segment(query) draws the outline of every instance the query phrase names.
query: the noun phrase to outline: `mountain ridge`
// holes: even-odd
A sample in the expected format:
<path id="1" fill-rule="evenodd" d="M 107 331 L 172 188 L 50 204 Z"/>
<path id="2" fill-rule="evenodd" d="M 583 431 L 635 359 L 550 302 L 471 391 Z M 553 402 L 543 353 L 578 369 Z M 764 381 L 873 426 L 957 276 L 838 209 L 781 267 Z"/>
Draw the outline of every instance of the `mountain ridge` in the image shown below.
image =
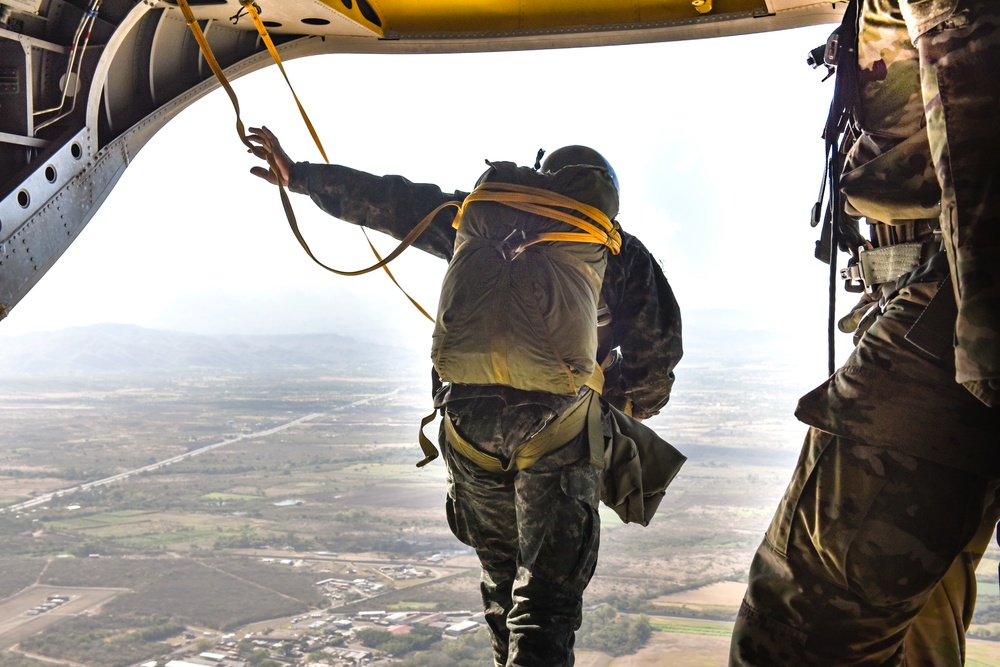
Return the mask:
<path id="1" fill-rule="evenodd" d="M 0 340 L 0 376 L 50 375 L 100 375 L 134 373 L 164 374 L 205 371 L 250 372 L 295 371 L 327 371 L 389 363 L 405 365 L 412 354 L 394 347 L 329 333 L 301 334 L 252 334 L 208 335 L 146 328 L 129 324 L 97 324 L 48 332 L 24 334 Z"/>

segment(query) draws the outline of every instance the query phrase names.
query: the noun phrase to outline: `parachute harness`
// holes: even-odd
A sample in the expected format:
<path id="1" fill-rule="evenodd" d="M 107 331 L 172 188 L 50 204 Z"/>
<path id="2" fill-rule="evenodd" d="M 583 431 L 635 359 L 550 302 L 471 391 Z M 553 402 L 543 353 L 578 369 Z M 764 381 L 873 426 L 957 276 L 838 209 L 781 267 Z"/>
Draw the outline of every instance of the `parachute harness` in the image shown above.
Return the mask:
<path id="1" fill-rule="evenodd" d="M 470 202 L 489 201 L 503 204 L 519 210 L 557 220 L 577 228 L 580 232 L 551 232 L 539 234 L 532 239 L 519 245 L 514 251 L 514 257 L 533 244 L 548 241 L 594 243 L 608 247 L 612 254 L 618 254 L 622 245 L 617 223 L 613 222 L 599 209 L 555 192 L 523 185 L 499 182 L 486 182 L 478 186 L 465 200 L 452 226 L 457 229 L 461 222 L 461 210 Z M 581 219 L 568 211 L 576 211 L 590 220 Z"/>

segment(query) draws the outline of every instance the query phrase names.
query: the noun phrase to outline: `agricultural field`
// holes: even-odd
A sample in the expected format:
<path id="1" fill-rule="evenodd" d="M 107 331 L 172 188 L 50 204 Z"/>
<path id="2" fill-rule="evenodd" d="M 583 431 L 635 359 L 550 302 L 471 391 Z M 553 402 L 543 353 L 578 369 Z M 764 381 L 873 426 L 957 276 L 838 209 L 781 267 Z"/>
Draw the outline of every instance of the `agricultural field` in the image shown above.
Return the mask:
<path id="1" fill-rule="evenodd" d="M 117 664 L 102 651 L 112 644 L 129 657 L 162 654 L 166 632 L 189 627 L 217 633 L 281 627 L 289 619 L 314 611 L 432 611 L 479 608 L 477 559 L 450 534 L 444 517 L 445 473 L 440 460 L 417 470 L 416 427 L 430 407 L 425 379 L 401 364 L 354 364 L 348 369 L 321 367 L 278 372 L 185 372 L 5 379 L 0 395 L 0 547 L 0 649 L 17 645 L 27 635 L 9 624 L 25 612 L 24 603 L 40 590 L 77 590 L 90 615 L 32 617 L 30 647 L 39 656 L 102 667 Z M 584 603 L 649 616 L 653 635 L 636 654 L 618 657 L 582 650 L 577 662 L 587 667 L 722 665 L 750 563 L 798 453 L 803 428 L 789 415 L 797 397 L 810 387 L 795 374 L 795 363 L 699 354 L 696 348 L 684 370 L 684 384 L 663 413 L 647 422 L 689 457 L 648 528 L 622 524 L 611 510 L 602 511 L 602 557 Z M 997 547 L 991 547 L 980 569 L 980 594 L 969 650 L 970 666 L 1000 667 L 1000 643 L 981 640 L 1000 636 Z M 326 579 L 370 581 L 365 587 L 330 598 L 315 585 Z M 428 569 L 432 576 L 403 582 L 386 577 L 384 567 L 410 565 Z M 20 655 L 10 667 L 31 666 L 36 658 Z"/>

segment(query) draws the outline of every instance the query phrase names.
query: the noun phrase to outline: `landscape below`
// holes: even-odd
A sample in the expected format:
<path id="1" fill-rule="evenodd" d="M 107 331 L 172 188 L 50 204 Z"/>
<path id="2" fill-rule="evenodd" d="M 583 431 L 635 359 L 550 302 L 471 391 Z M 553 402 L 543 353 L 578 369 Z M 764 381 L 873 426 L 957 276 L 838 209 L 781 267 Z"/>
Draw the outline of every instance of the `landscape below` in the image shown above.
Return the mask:
<path id="1" fill-rule="evenodd" d="M 440 460 L 417 470 L 416 425 L 430 409 L 428 369 L 421 353 L 329 335 L 207 337 L 113 325 L 3 340 L 0 367 L 0 667 L 218 664 L 251 666 L 388 664 L 439 667 L 481 665 L 489 650 L 479 611 L 477 559 L 448 532 L 444 514 L 445 474 Z M 791 415 L 797 397 L 823 378 L 807 377 L 776 335 L 758 331 L 751 334 L 687 325 L 688 348 L 669 407 L 649 423 L 690 458 L 648 527 L 623 525 L 610 510 L 602 511 L 602 558 L 586 599 L 585 623 L 578 636 L 578 666 L 670 665 L 723 665 L 751 558 L 787 481 L 804 431 Z M 1000 616 L 995 546 L 980 566 L 980 592 L 967 665 L 1000 666 Z"/>

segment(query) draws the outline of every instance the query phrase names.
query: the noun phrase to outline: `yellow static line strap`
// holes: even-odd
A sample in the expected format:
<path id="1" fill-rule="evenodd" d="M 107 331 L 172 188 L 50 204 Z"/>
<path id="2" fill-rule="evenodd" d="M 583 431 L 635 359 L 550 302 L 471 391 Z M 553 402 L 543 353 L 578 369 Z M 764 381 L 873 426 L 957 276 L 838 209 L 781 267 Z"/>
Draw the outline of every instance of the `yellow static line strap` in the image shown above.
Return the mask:
<path id="1" fill-rule="evenodd" d="M 176 0 L 186 22 L 193 34 L 206 61 L 230 98 L 236 114 L 236 127 L 240 140 L 256 156 L 266 159 L 272 172 L 277 176 L 278 172 L 271 156 L 250 141 L 241 118 L 238 98 L 224 73 L 191 9 L 187 0 Z M 278 187 L 282 206 L 293 233 L 311 259 L 325 269 L 340 275 L 359 275 L 381 267 L 391 280 L 410 302 L 430 321 L 435 321 L 420 304 L 402 288 L 386 265 L 413 241 L 397 249 L 390 258 L 383 260 L 363 227 L 360 228 L 378 263 L 369 269 L 355 272 L 340 271 L 327 266 L 315 257 L 299 230 L 290 200 L 284 187 L 279 182 Z M 292 86 L 276 49 L 251 0 L 241 0 L 241 4 L 249 13 L 263 41 L 282 74 L 294 98 L 304 122 L 324 160 L 329 163 L 325 150 L 312 123 Z"/>
<path id="2" fill-rule="evenodd" d="M 486 182 L 477 187 L 465 200 L 463 207 L 471 202 L 488 201 L 504 204 L 513 208 L 560 221 L 577 228 L 582 232 L 554 232 L 544 233 L 521 245 L 518 250 L 543 241 L 583 242 L 594 243 L 607 246 L 613 254 L 619 254 L 621 246 L 621 237 L 616 224 L 597 208 L 551 191 L 515 184 L 496 182 Z M 570 211 L 576 211 L 590 219 L 585 220 L 573 215 Z M 460 215 L 452 225 L 457 228 L 462 224 Z"/>
<path id="3" fill-rule="evenodd" d="M 620 250 L 621 238 L 617 226 L 599 209 L 547 190 L 506 183 L 484 183 L 475 189 L 463 202 L 449 201 L 440 205 L 425 216 L 407 235 L 389 255 L 369 267 L 352 271 L 336 270 L 321 263 L 312 253 L 296 227 L 293 231 L 308 254 L 323 267 L 339 275 L 352 276 L 361 275 L 383 267 L 397 257 L 423 233 L 442 210 L 451 207 L 459 209 L 452 226 L 459 227 L 464 208 L 472 201 L 492 201 L 565 222 L 583 231 L 579 233 L 557 232 L 543 234 L 522 245 L 520 249 L 542 241 L 563 241 L 596 243 L 608 246 L 615 255 Z M 562 209 L 566 208 L 577 211 L 591 218 L 594 222 L 583 220 Z"/>
<path id="4" fill-rule="evenodd" d="M 359 276 L 381 268 L 396 258 L 420 236 L 429 226 L 439 212 L 451 206 L 461 209 L 461 203 L 456 201 L 450 201 L 442 204 L 428 214 L 401 240 L 396 248 L 387 256 L 371 266 L 361 269 L 349 271 L 335 269 L 325 265 L 313 255 L 296 227 L 292 230 L 309 255 L 319 264 L 328 270 L 339 275 L 348 276 Z"/>
<path id="5" fill-rule="evenodd" d="M 296 94 L 288 77 L 279 54 L 268 33 L 252 0 L 241 0 L 242 6 L 246 9 L 267 49 L 278 67 L 289 88 L 304 122 L 325 162 L 330 163 L 327 155 L 319 137 L 304 108 Z"/>
<path id="6" fill-rule="evenodd" d="M 187 0 L 176 0 L 188 26 L 193 34 L 207 63 L 229 96 L 236 113 L 236 128 L 241 141 L 249 148 L 252 153 L 258 157 L 263 157 L 263 151 L 249 141 L 240 114 L 239 102 L 234 90 L 227 79 L 189 5 Z"/>
<path id="7" fill-rule="evenodd" d="M 418 441 L 424 455 L 424 458 L 415 465 L 419 468 L 422 467 L 439 457 L 439 452 L 431 440 L 424 435 L 423 428 L 434 420 L 437 416 L 437 410 L 435 410 L 421 420 L 420 427 L 418 431 Z"/>

